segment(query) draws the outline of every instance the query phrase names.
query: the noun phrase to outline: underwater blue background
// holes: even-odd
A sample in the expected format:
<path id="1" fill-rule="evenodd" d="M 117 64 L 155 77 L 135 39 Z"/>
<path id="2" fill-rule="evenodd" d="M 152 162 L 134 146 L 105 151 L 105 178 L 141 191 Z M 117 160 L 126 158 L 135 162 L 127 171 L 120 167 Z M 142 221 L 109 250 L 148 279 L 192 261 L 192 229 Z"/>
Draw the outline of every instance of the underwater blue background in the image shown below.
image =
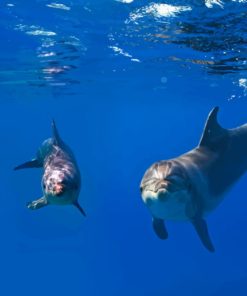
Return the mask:
<path id="1" fill-rule="evenodd" d="M 0 295 L 74 295 L 144 295 L 166 296 L 189 295 L 212 296 L 247 295 L 247 218 L 246 175 L 233 187 L 223 202 L 206 220 L 217 252 L 211 254 L 203 247 L 190 223 L 166 222 L 170 238 L 162 242 L 153 234 L 150 215 L 140 197 L 139 184 L 146 169 L 155 161 L 177 156 L 195 147 L 198 143 L 209 111 L 215 106 L 220 106 L 219 121 L 227 129 L 247 122 L 247 77 L 246 73 L 247 33 L 247 1 L 189 1 L 99 0 L 54 2 L 39 0 L 13 1 L 0 1 L 0 53 L 0 132 L 1 136 L 0 159 L 1 198 L 0 215 L 1 234 L 0 255 Z M 48 207 L 35 211 L 28 210 L 25 206 L 28 201 L 41 197 L 41 169 L 13 171 L 15 166 L 33 157 L 42 141 L 51 136 L 51 122 L 54 118 L 62 138 L 74 150 L 82 175 L 82 188 L 79 200 L 88 215 L 85 219 L 74 207 Z"/>

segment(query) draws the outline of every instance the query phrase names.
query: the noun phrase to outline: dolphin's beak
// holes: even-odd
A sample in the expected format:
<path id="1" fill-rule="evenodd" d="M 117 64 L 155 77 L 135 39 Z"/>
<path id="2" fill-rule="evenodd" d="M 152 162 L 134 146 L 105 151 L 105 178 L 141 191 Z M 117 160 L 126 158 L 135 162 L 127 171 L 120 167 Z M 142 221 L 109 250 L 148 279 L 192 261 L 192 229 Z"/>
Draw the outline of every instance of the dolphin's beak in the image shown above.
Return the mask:
<path id="1" fill-rule="evenodd" d="M 146 186 L 141 187 L 141 192 L 142 198 L 147 205 L 151 205 L 155 200 L 159 200 L 163 202 L 167 201 L 168 199 L 172 194 L 184 189 L 184 183 L 182 182 L 179 183 L 172 180 L 164 179 L 160 180 L 158 180 L 154 182 L 151 182 Z"/>
<path id="2" fill-rule="evenodd" d="M 160 188 L 157 193 L 157 198 L 161 201 L 166 201 L 168 196 L 170 196 L 170 194 L 174 193 L 164 188 Z"/>
<path id="3" fill-rule="evenodd" d="M 30 161 L 29 161 L 15 167 L 14 170 L 16 170 L 28 168 L 37 168 L 42 167 L 42 165 L 38 159 L 34 159 Z"/>
<path id="4" fill-rule="evenodd" d="M 168 196 L 170 195 L 169 191 L 164 188 L 160 188 L 160 189 L 156 191 L 152 191 L 147 189 L 148 190 L 143 190 L 142 194 L 142 198 L 145 204 L 147 204 L 147 206 L 151 206 L 153 203 L 154 202 L 158 200 L 165 201 L 166 201 Z"/>

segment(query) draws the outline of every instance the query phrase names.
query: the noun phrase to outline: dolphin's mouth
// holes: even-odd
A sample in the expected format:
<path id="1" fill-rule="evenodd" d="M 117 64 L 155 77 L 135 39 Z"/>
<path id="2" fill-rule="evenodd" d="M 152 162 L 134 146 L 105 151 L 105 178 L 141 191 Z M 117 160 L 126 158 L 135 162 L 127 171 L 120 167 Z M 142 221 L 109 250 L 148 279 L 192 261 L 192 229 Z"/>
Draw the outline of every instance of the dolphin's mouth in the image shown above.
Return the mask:
<path id="1" fill-rule="evenodd" d="M 148 189 L 143 190 L 142 194 L 142 198 L 145 204 L 149 207 L 151 207 L 158 202 L 160 202 L 166 204 L 172 202 L 182 202 L 186 199 L 183 197 L 188 195 L 188 189 L 183 187 L 184 188 L 177 188 L 173 190 L 167 190 L 167 188 L 161 187 L 158 190 L 154 191 L 152 191 Z"/>
<path id="2" fill-rule="evenodd" d="M 145 204 L 149 207 L 150 207 L 155 203 L 158 201 L 160 201 L 164 202 L 168 201 L 173 194 L 164 188 L 160 188 L 156 191 L 152 191 L 148 189 L 147 190 L 145 189 L 142 193 L 142 198 Z"/>
<path id="3" fill-rule="evenodd" d="M 141 193 L 142 197 L 145 202 L 146 203 L 150 205 L 156 200 L 165 201 L 169 200 L 170 197 L 179 194 L 179 192 L 183 192 L 188 191 L 188 185 L 186 181 L 182 176 L 178 175 L 170 175 L 165 178 L 161 180 L 153 179 L 151 179 L 141 186 Z"/>

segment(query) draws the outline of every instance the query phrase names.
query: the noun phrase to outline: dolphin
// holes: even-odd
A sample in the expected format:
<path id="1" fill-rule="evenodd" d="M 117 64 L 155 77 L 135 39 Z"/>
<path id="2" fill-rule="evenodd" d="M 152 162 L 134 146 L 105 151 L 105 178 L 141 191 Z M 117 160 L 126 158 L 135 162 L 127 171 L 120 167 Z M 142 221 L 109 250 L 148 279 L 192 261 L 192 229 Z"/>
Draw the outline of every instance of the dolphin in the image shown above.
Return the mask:
<path id="1" fill-rule="evenodd" d="M 220 126 L 217 120 L 217 114 L 220 107 L 215 107 L 209 114 L 198 146 L 192 150 L 176 158 L 156 162 L 146 171 L 141 182 L 140 187 L 142 199 L 151 213 L 152 217 L 152 223 L 154 231 L 160 239 L 168 239 L 168 233 L 165 226 L 165 220 L 190 221 L 194 227 L 203 245 L 211 252 L 215 251 L 212 241 L 209 234 L 205 217 L 221 203 L 226 193 L 233 185 L 247 170 L 247 124 L 231 129 L 226 129 Z"/>
<path id="2" fill-rule="evenodd" d="M 14 170 L 29 168 L 44 168 L 42 180 L 43 197 L 26 204 L 28 208 L 34 210 L 49 205 L 66 205 L 71 204 L 78 208 L 81 213 L 86 216 L 85 212 L 78 202 L 78 197 L 80 192 L 81 182 L 80 172 L 73 153 L 69 147 L 64 143 L 59 134 L 53 119 L 52 124 L 52 137 L 44 141 L 38 150 L 35 158 L 20 165 L 14 168 Z"/>

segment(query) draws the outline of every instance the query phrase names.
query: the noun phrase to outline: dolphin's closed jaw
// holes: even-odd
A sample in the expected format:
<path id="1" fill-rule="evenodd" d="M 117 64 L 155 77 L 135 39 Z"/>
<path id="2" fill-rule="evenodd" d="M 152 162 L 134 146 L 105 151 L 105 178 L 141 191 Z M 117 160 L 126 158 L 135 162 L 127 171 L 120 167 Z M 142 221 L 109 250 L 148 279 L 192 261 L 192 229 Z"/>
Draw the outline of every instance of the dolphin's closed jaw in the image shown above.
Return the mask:
<path id="1" fill-rule="evenodd" d="M 153 191 L 148 191 L 144 190 L 142 193 L 142 197 L 143 201 L 147 206 L 151 206 L 156 199 L 157 201 L 157 193 Z"/>
<path id="2" fill-rule="evenodd" d="M 154 203 L 158 201 L 166 201 L 167 197 L 168 197 L 169 193 L 166 189 L 162 188 L 157 191 L 145 190 L 144 190 L 142 194 L 142 198 L 144 202 L 147 206 L 151 206 Z"/>

